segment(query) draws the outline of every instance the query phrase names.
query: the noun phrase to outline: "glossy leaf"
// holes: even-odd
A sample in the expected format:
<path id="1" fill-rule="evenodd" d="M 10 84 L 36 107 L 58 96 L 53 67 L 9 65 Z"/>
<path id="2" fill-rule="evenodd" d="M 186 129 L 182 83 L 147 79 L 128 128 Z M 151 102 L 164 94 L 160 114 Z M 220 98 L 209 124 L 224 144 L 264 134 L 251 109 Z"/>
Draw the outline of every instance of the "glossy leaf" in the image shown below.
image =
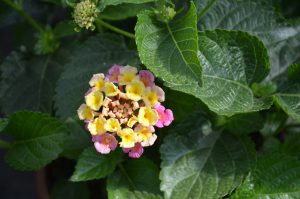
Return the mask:
<path id="1" fill-rule="evenodd" d="M 220 198 L 230 193 L 239 185 L 250 170 L 255 160 L 254 150 L 249 140 L 245 138 L 238 138 L 226 133 L 222 133 L 217 131 L 213 131 L 208 134 L 204 134 L 201 127 L 203 120 L 200 115 L 195 114 L 186 121 L 175 127 L 164 140 L 164 144 L 161 146 L 160 151 L 162 155 L 162 161 L 160 177 L 162 181 L 161 185 L 161 189 L 165 194 L 165 198 L 179 199 L 210 198 Z"/>
<path id="2" fill-rule="evenodd" d="M 56 119 L 51 117 L 46 114 L 35 112 L 24 111 L 22 112 L 18 112 L 8 116 L 10 122 L 4 130 L 5 133 L 12 135 L 15 139 L 11 149 L 7 153 L 5 157 L 6 162 L 15 169 L 20 170 L 36 170 L 41 168 L 52 161 L 52 160 L 56 159 L 63 150 L 62 146 L 63 142 L 64 136 L 67 136 L 67 131 L 61 122 Z"/>
<path id="3" fill-rule="evenodd" d="M 110 155 L 101 154 L 95 150 L 94 146 L 93 146 L 86 148 L 81 154 L 78 159 L 78 161 L 76 165 L 75 170 L 71 178 L 71 181 L 82 181 L 98 179 L 106 177 L 114 171 L 116 166 L 119 162 L 121 157 L 119 151 L 115 151 L 109 154 Z"/>
<path id="4" fill-rule="evenodd" d="M 88 90 L 89 86 L 88 82 L 94 73 L 106 73 L 109 68 L 114 64 L 135 64 L 135 52 L 127 49 L 122 39 L 112 35 L 102 34 L 104 35 L 98 35 L 90 38 L 81 45 L 75 50 L 68 63 L 64 66 L 65 70 L 62 74 L 57 84 L 55 100 L 55 104 L 58 109 L 57 111 L 57 115 L 62 118 L 72 117 L 76 115 L 76 111 L 80 105 L 84 102 L 84 93 Z"/>
<path id="5" fill-rule="evenodd" d="M 138 15 L 138 21 L 135 28 L 136 36 L 136 41 L 140 57 L 143 64 L 166 82 L 180 84 L 191 84 L 191 82 L 201 84 L 201 80 L 202 76 L 201 71 L 202 71 L 199 60 L 197 56 L 198 44 L 198 39 L 196 23 L 197 23 L 196 8 L 192 3 L 189 10 L 184 17 L 181 17 L 176 19 L 169 24 L 166 24 L 158 21 L 154 12 L 148 11 L 143 12 Z"/>

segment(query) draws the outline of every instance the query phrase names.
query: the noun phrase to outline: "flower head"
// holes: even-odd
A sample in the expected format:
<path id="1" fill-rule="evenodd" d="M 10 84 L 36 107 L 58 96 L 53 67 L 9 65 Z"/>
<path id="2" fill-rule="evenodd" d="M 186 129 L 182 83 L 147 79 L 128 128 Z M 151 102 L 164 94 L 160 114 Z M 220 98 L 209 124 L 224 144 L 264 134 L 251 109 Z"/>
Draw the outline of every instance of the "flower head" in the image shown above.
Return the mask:
<path id="1" fill-rule="evenodd" d="M 84 0 L 76 4 L 74 10 L 73 17 L 76 24 L 81 28 L 91 29 L 91 30 L 95 29 L 95 26 L 93 24 L 96 18 L 98 13 L 97 12 L 96 6 L 92 1 L 88 0 Z"/>
<path id="2" fill-rule="evenodd" d="M 128 153 L 129 157 L 135 158 L 139 158 L 144 151 L 143 147 L 152 146 L 157 138 L 155 131 L 154 125 L 161 127 L 169 125 L 173 120 L 173 115 L 171 110 L 166 110 L 161 104 L 165 99 L 164 91 L 154 83 L 154 75 L 149 71 L 143 70 L 138 73 L 137 67 L 114 65 L 109 69 L 107 76 L 101 73 L 93 75 L 89 82 L 90 88 L 85 95 L 85 104 L 82 104 L 77 111 L 80 119 L 85 120 L 87 128 L 93 137 L 94 146 L 99 153 L 106 154 L 115 149 L 119 143 L 125 153 Z"/>

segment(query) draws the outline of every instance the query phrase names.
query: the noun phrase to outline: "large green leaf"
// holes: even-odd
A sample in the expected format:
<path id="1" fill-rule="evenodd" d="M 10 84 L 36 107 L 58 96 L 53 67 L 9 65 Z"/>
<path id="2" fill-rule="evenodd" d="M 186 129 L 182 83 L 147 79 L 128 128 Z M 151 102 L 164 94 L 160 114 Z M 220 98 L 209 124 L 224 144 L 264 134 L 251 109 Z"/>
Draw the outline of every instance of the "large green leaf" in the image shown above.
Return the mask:
<path id="1" fill-rule="evenodd" d="M 36 111 L 48 112 L 50 113 L 52 109 L 54 90 L 56 82 L 62 70 L 62 65 L 68 56 L 69 51 L 65 50 L 60 50 L 55 56 L 25 58 L 26 57 L 20 53 L 12 52 L 0 67 L 1 73 L 0 102 L 0 105 L 3 112 L 7 114 L 17 111 L 25 109 Z"/>
<path id="2" fill-rule="evenodd" d="M 57 114 L 62 118 L 72 117 L 76 115 L 76 111 L 80 105 L 84 100 L 84 94 L 89 87 L 88 80 L 96 73 L 106 73 L 109 67 L 110 67 L 114 64 L 134 64 L 136 55 L 135 52 L 127 49 L 122 39 L 111 35 L 103 34 L 88 38 L 90 39 L 87 40 L 74 51 L 73 56 L 70 57 L 70 62 L 64 66 L 65 70 L 62 74 L 57 84 L 55 100 L 55 104 L 58 109 Z"/>
<path id="3" fill-rule="evenodd" d="M 108 196 L 109 199 L 125 199 L 129 198 L 146 199 L 154 199 L 161 198 L 159 188 L 159 168 L 151 161 L 144 157 L 142 158 L 128 161 L 108 178 L 107 186 Z"/>
<path id="4" fill-rule="evenodd" d="M 217 28 L 231 30 L 240 30 L 248 32 L 259 37 L 267 47 L 270 58 L 272 68 L 268 78 L 273 78 L 286 70 L 291 64 L 300 59 L 300 54 L 298 53 L 300 49 L 300 22 L 293 24 L 289 24 L 286 22 L 282 22 L 282 18 L 278 14 L 272 6 L 272 0 L 245 0 L 241 1 L 233 0 L 194 0 L 198 9 L 198 28 L 201 30 L 213 30 Z"/>
<path id="5" fill-rule="evenodd" d="M 106 154 L 101 154 L 95 150 L 94 146 L 93 146 L 86 148 L 79 157 L 76 165 L 75 170 L 71 178 L 72 181 L 83 181 L 103 178 L 112 173 L 115 169 L 116 165 L 120 162 L 121 158 L 121 154 L 120 151 L 116 151 L 112 152 L 108 155 Z"/>
<path id="6" fill-rule="evenodd" d="M 99 4 L 98 8 L 101 12 L 106 6 L 117 5 L 126 3 L 135 4 L 139 4 L 151 2 L 153 2 L 156 0 L 101 0 Z"/>
<path id="7" fill-rule="evenodd" d="M 3 131 L 11 135 L 16 139 L 11 148 L 7 153 L 5 157 L 7 163 L 14 168 L 20 170 L 35 170 L 39 169 L 58 157 L 63 150 L 62 146 L 64 137 L 67 135 L 67 131 L 63 124 L 56 119 L 51 117 L 46 114 L 35 112 L 23 111 L 25 112 L 19 112 L 9 115 L 9 123 Z"/>
<path id="8" fill-rule="evenodd" d="M 197 56 L 198 44 L 197 25 L 196 27 L 197 20 L 195 4 L 191 4 L 190 8 L 186 15 L 176 19 L 169 24 L 163 23 L 158 21 L 154 11 L 144 11 L 138 15 L 138 21 L 135 28 L 136 34 L 136 42 L 138 47 L 139 55 L 143 64 L 166 82 L 181 84 L 190 84 L 196 82 L 201 83 L 201 68 L 199 60 Z"/>
<path id="9" fill-rule="evenodd" d="M 162 156 L 162 169 L 160 176 L 162 181 L 160 190 L 164 191 L 166 198 L 179 199 L 210 198 L 220 198 L 230 193 L 239 185 L 250 170 L 255 160 L 255 153 L 252 145 L 248 139 L 244 138 L 238 138 L 226 133 L 221 133 L 217 131 L 213 131 L 208 134 L 203 132 L 201 126 L 203 122 L 201 115 L 195 114 L 186 121 L 175 127 L 165 139 L 163 144 L 160 149 Z"/>
<path id="10" fill-rule="evenodd" d="M 296 199 L 300 197 L 300 161 L 295 158 L 284 155 L 273 155 L 263 156 L 258 159 L 257 165 L 255 170 L 245 181 L 237 190 L 236 194 L 231 198 L 241 199 L 239 198 L 248 199 Z"/>
<path id="11" fill-rule="evenodd" d="M 194 95 L 200 99 L 213 111 L 219 114 L 230 116 L 239 113 L 252 112 L 268 108 L 272 103 L 270 98 L 259 99 L 254 96 L 252 91 L 249 86 L 253 83 L 262 81 L 267 76 L 269 69 L 269 64 L 267 52 L 262 43 L 255 37 L 243 32 L 222 30 L 199 32 L 199 50 L 198 54 L 203 70 L 203 87 L 199 86 L 200 79 L 195 79 L 189 65 L 185 64 L 182 54 L 175 41 L 183 41 L 180 43 L 186 47 L 184 51 L 195 55 L 195 51 L 198 47 L 193 42 L 198 38 L 194 36 L 193 22 L 195 15 L 192 3 L 190 10 L 185 17 L 174 21 L 173 24 L 167 25 L 159 23 L 155 18 L 152 13 L 148 11 L 138 15 L 138 22 L 136 28 L 137 43 L 141 60 L 148 68 L 165 81 L 166 86 L 179 91 Z M 172 40 L 177 37 L 181 37 L 179 40 Z M 171 37 L 175 31 L 176 37 Z"/>

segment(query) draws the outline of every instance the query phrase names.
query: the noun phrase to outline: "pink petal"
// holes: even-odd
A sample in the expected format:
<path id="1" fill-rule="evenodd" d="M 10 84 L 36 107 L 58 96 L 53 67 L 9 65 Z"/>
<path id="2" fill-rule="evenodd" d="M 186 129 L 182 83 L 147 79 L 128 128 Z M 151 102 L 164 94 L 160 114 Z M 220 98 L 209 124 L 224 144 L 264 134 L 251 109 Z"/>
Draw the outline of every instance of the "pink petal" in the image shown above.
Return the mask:
<path id="1" fill-rule="evenodd" d="M 158 120 L 156 124 L 154 125 L 159 128 L 163 128 L 164 126 L 162 122 L 163 121 Z"/>
<path id="2" fill-rule="evenodd" d="M 144 150 L 141 144 L 142 143 L 137 142 L 133 148 L 131 148 L 131 151 L 129 153 L 129 157 L 133 158 L 137 158 L 141 157 L 142 154 Z"/>
<path id="3" fill-rule="evenodd" d="M 130 150 L 130 148 L 122 148 L 122 149 L 124 153 L 128 153 Z"/>
<path id="4" fill-rule="evenodd" d="M 169 126 L 174 119 L 173 114 L 173 113 L 170 109 L 166 109 L 168 110 L 165 110 L 164 120 L 164 124 L 165 126 Z"/>
<path id="5" fill-rule="evenodd" d="M 150 87 L 154 85 L 154 76 L 150 71 L 146 70 L 141 70 L 139 73 L 140 80 L 143 82 L 146 87 Z"/>
<path id="6" fill-rule="evenodd" d="M 95 142 L 94 145 L 97 151 L 102 154 L 106 154 L 110 153 L 111 149 L 110 150 L 109 145 L 107 145 L 97 142 Z"/>

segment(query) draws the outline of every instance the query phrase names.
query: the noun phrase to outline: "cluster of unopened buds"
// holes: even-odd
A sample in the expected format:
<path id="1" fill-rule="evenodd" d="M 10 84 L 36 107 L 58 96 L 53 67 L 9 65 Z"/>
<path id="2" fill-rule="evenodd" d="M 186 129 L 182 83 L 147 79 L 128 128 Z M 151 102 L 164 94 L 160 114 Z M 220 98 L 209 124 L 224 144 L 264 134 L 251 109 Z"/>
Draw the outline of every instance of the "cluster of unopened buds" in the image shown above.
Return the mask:
<path id="1" fill-rule="evenodd" d="M 142 70 L 138 72 L 137 68 L 130 66 L 113 65 L 109 70 L 108 75 L 101 74 L 94 74 L 88 84 L 92 87 L 85 93 L 85 103 L 80 106 L 78 110 L 78 115 L 80 119 L 85 121 L 87 129 L 90 131 L 96 150 L 100 153 L 107 154 L 116 149 L 118 142 L 123 151 L 133 158 L 138 158 L 142 155 L 144 148 L 153 145 L 157 137 L 154 126 L 161 128 L 170 125 L 174 118 L 171 110 L 166 108 L 161 104 L 165 99 L 165 93 L 159 86 L 155 85 L 153 74 L 147 70 Z"/>

